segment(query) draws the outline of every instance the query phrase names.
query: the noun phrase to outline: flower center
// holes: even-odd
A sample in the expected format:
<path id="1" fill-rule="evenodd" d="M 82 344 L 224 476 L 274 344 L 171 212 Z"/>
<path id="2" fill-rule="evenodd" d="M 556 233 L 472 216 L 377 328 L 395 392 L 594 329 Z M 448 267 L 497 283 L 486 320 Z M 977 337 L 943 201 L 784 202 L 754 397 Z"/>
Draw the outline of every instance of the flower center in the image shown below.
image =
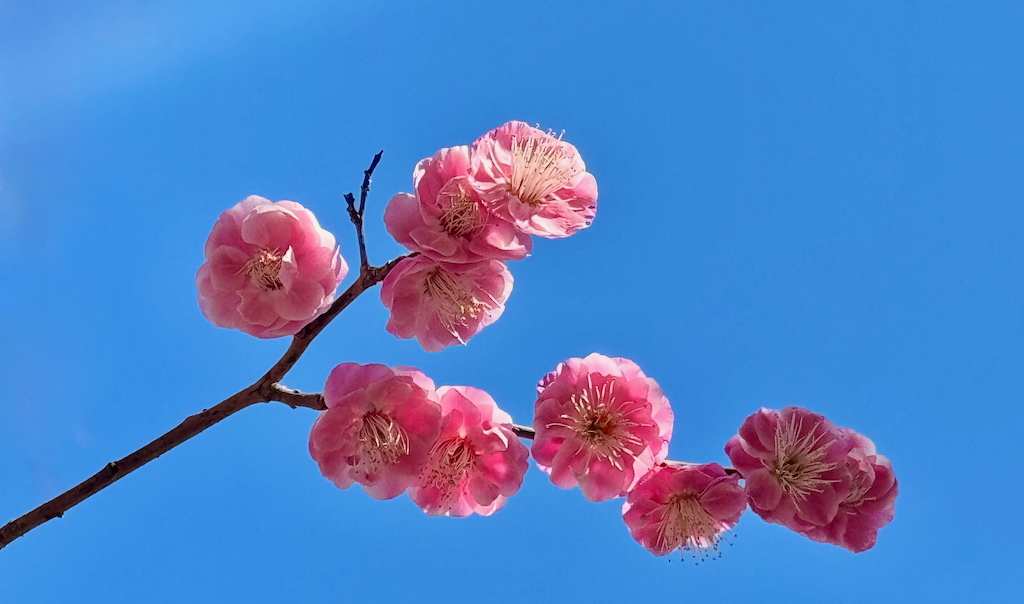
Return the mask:
<path id="1" fill-rule="evenodd" d="M 825 440 L 829 432 L 822 432 L 816 435 L 813 429 L 800 437 L 803 421 L 791 415 L 787 422 L 778 426 L 775 435 L 775 455 L 769 468 L 783 490 L 798 502 L 804 501 L 810 493 L 821 493 L 823 485 L 837 481 L 822 478 L 823 474 L 837 467 L 837 462 L 826 462 L 820 461 L 827 453 L 830 446 L 835 443 L 835 439 Z"/>
<path id="2" fill-rule="evenodd" d="M 439 217 L 440 226 L 449 235 L 455 237 L 468 237 L 476 233 L 486 221 L 486 215 L 479 204 L 465 191 L 460 184 L 457 190 L 453 192 L 442 192 L 448 204 L 441 213 Z"/>
<path id="3" fill-rule="evenodd" d="M 424 283 L 425 294 L 434 300 L 438 316 L 442 324 L 453 336 L 464 342 L 457 328 L 466 326 L 469 319 L 476 318 L 485 306 L 483 302 L 474 297 L 451 273 L 439 266 L 428 273 Z"/>
<path id="4" fill-rule="evenodd" d="M 643 447 L 643 441 L 629 429 L 642 425 L 632 420 L 616 406 L 616 402 L 610 382 L 596 388 L 588 376 L 588 385 L 569 399 L 573 407 L 572 412 L 559 416 L 560 421 L 549 423 L 548 427 L 560 426 L 574 431 L 581 442 L 581 447 L 586 447 L 593 455 L 608 462 L 617 470 L 623 470 L 626 459 L 631 459 L 634 455 L 633 450 Z"/>
<path id="5" fill-rule="evenodd" d="M 376 411 L 369 411 L 363 415 L 359 435 L 363 451 L 370 466 L 378 471 L 382 465 L 392 465 L 398 462 L 402 457 L 409 454 L 409 439 L 404 429 L 396 423 L 386 414 Z"/>
<path id="6" fill-rule="evenodd" d="M 717 545 L 726 526 L 716 520 L 704 509 L 696 495 L 692 493 L 673 496 L 667 505 L 664 516 L 658 531 L 658 547 L 670 551 L 689 551 L 702 559 L 707 558 L 710 550 L 718 551 Z"/>
<path id="7" fill-rule="evenodd" d="M 282 264 L 282 256 L 272 251 L 265 249 L 261 249 L 244 265 L 243 271 L 258 288 L 264 292 L 281 289 L 284 285 L 278 277 Z"/>
<path id="8" fill-rule="evenodd" d="M 436 443 L 431 450 L 429 460 L 423 474 L 423 480 L 426 485 L 436 487 L 440 493 L 442 501 L 449 504 L 464 479 L 473 468 L 476 456 L 469 442 L 463 438 L 451 438 Z"/>
<path id="9" fill-rule="evenodd" d="M 534 207 L 543 203 L 546 197 L 567 185 L 578 172 L 571 155 L 567 154 L 560 138 L 550 133 L 544 133 L 533 136 L 524 136 L 516 135 L 512 136 L 511 159 L 511 178 L 509 184 L 510 191 L 524 203 Z"/>

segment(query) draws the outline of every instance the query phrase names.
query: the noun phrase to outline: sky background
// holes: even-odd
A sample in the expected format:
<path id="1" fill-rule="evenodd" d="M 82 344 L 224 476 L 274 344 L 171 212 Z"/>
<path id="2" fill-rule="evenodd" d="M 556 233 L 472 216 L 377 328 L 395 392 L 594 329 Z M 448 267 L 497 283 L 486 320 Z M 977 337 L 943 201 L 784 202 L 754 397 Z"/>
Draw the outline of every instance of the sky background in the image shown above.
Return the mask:
<path id="1" fill-rule="evenodd" d="M 250 194 L 302 202 L 336 235 L 349 262 L 358 261 L 341 194 L 355 190 L 374 151 L 385 149 L 367 209 L 370 258 L 378 265 L 402 253 L 380 222 L 388 198 L 411 187 L 412 166 L 441 147 L 465 143 L 511 118 L 566 132 L 599 181 L 599 212 L 593 227 L 565 240 L 537 240 L 532 257 L 511 266 L 516 285 L 504 316 L 464 347 L 431 354 L 387 334 L 378 289 L 367 293 L 329 327 L 285 380 L 288 386 L 318 392 L 333 365 L 349 361 L 418 366 L 437 382 L 485 388 L 520 423 L 531 422 L 535 382 L 565 358 L 597 352 L 631 358 L 662 385 L 677 415 L 672 458 L 724 462 L 723 444 L 757 407 L 804 406 L 871 437 L 893 464 L 901 485 L 895 520 L 863 555 L 812 542 L 747 512 L 721 559 L 698 566 L 653 557 L 633 541 L 620 518 L 620 501 L 592 504 L 531 468 L 521 492 L 491 518 L 427 518 L 406 498 L 377 503 L 357 488 L 339 491 L 320 475 L 306 448 L 315 412 L 272 403 L 244 410 L 0 551 L 2 602 L 466 602 L 891 601 L 992 601 L 1019 594 L 1022 483 L 1012 470 L 1024 424 L 1024 119 L 1024 8 L 1019 2 L 616 2 L 342 1 L 0 2 L 0 359 L 6 378 L 0 397 L 0 520 L 17 517 L 255 380 L 288 346 L 211 326 L 199 312 L 193 280 L 216 215 Z"/>

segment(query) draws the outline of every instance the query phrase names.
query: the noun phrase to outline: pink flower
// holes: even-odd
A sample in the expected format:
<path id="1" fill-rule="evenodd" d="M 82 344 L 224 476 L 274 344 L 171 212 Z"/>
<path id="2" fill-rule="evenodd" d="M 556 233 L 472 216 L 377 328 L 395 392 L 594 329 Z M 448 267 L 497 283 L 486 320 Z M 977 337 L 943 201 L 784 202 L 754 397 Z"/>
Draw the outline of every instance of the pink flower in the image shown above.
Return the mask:
<path id="1" fill-rule="evenodd" d="M 518 492 L 528 465 L 528 450 L 512 432 L 512 418 L 502 410 L 486 392 L 471 387 L 455 386 L 438 388 L 443 416 L 441 434 L 433 448 L 418 485 L 410 489 L 409 495 L 427 514 L 463 517 L 474 514 L 489 516 L 502 507 L 510 496 Z"/>
<path id="2" fill-rule="evenodd" d="M 878 530 L 894 519 L 894 506 L 898 491 L 898 485 L 890 461 L 885 457 L 877 454 L 873 441 L 851 430 L 840 428 L 841 432 L 854 444 L 845 462 L 851 481 L 851 490 L 840 504 L 835 518 L 828 524 L 812 528 L 802 533 L 814 540 L 838 545 L 854 552 L 861 552 L 875 546 Z"/>
<path id="3" fill-rule="evenodd" d="M 385 210 L 384 218 L 388 231 L 404 246 L 439 261 L 463 263 L 494 259 L 503 260 L 516 260 L 524 258 L 533 245 L 529 236 L 518 231 L 513 224 L 490 214 L 469 182 L 470 153 L 468 145 L 439 150 L 433 157 L 419 161 L 414 171 L 415 195 L 402 193 L 395 196 Z"/>
<path id="4" fill-rule="evenodd" d="M 594 353 L 583 359 L 572 358 L 560 364 L 538 384 L 538 399 L 535 405 L 533 456 L 555 485 L 565 489 L 579 485 L 587 500 L 601 501 L 623 495 L 649 470 L 666 458 L 673 424 L 673 414 L 668 401 L 655 381 L 645 375 L 635 363 L 626 359 L 608 357 Z"/>
<path id="5" fill-rule="evenodd" d="M 368 494 L 377 499 L 394 498 L 416 483 L 440 431 L 441 412 L 433 382 L 418 370 L 401 367 L 391 368 L 378 364 L 364 365 L 346 363 L 338 365 L 331 373 L 324 388 L 324 398 L 328 409 L 320 415 L 311 430 L 309 448 L 323 475 L 343 490 L 357 481 Z"/>
<path id="6" fill-rule="evenodd" d="M 832 522 L 841 504 L 850 493 L 849 473 L 845 465 L 852 443 L 834 424 L 822 416 L 799 407 L 788 407 L 780 411 L 762 408 L 743 422 L 738 435 L 729 440 L 725 449 L 733 464 L 745 480 L 750 507 L 765 520 L 802 532 Z"/>
<path id="7" fill-rule="evenodd" d="M 422 255 L 402 260 L 384 280 L 380 295 L 385 306 L 392 311 L 386 329 L 399 338 L 417 338 L 424 350 L 433 352 L 455 344 L 464 344 L 474 335 L 498 319 L 512 290 L 513 279 L 504 262 L 494 260 L 468 264 L 438 263 Z"/>
<path id="8" fill-rule="evenodd" d="M 273 202 L 258 196 L 250 196 L 219 216 L 205 245 L 206 262 L 200 267 L 196 277 L 200 306 L 204 315 L 216 326 L 239 329 L 255 337 L 270 338 L 294 334 L 330 307 L 335 292 L 349 268 L 338 252 L 334 236 L 320 227 L 313 213 L 294 201 Z"/>
<path id="9" fill-rule="evenodd" d="M 723 533 L 734 528 L 746 507 L 746 495 L 739 483 L 739 474 L 728 474 L 719 464 L 689 465 L 671 462 L 656 467 L 646 474 L 628 494 L 623 510 L 623 518 L 634 539 L 655 555 L 666 555 L 676 551 L 688 551 L 696 557 L 707 558 L 709 550 L 718 551 L 717 545 Z"/>
<path id="10" fill-rule="evenodd" d="M 596 213 L 597 187 L 595 178 L 588 172 L 576 147 L 549 133 L 516 120 L 490 131 L 474 142 L 470 181 L 485 203 L 495 215 L 515 223 L 523 232 L 549 238 L 566 237 L 590 225 Z"/>

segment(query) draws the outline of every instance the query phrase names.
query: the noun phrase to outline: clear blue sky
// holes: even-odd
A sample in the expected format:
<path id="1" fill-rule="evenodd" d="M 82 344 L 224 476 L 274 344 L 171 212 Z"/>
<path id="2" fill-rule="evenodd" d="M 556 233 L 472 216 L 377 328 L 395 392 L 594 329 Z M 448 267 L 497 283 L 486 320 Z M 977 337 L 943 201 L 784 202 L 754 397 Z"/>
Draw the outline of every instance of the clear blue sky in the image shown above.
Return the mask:
<path id="1" fill-rule="evenodd" d="M 212 327 L 199 313 L 193 281 L 206 237 L 218 213 L 250 194 L 297 200 L 315 211 L 352 261 L 356 243 L 341 202 L 377 149 L 386 149 L 368 209 L 370 254 L 378 264 L 401 253 L 379 220 L 389 196 L 410 189 L 413 163 L 443 146 L 462 144 L 510 118 L 565 131 L 600 182 L 600 211 L 593 227 L 567 240 L 537 241 L 532 258 L 512 265 L 516 286 L 504 316 L 463 348 L 430 354 L 383 331 L 387 316 L 375 291 L 361 299 L 316 342 L 286 381 L 292 387 L 318 392 L 330 368 L 344 360 L 418 366 L 439 383 L 483 387 L 522 424 L 530 421 L 535 381 L 564 358 L 598 352 L 632 358 L 662 384 L 677 413 L 673 458 L 724 462 L 723 443 L 758 406 L 803 405 L 870 436 L 892 460 L 902 486 L 895 520 L 864 555 L 811 542 L 747 513 L 722 559 L 696 567 L 653 557 L 630 539 L 616 502 L 588 504 L 577 491 L 559 491 L 531 468 L 522 492 L 492 518 L 429 519 L 406 499 L 376 503 L 357 489 L 340 492 L 320 476 L 305 447 L 315 412 L 274 404 L 247 409 L 0 551 L 3 603 L 457 601 L 673 602 L 690 601 L 991 601 L 1019 594 L 1022 483 L 1013 470 L 1024 416 L 1024 76 L 1024 9 L 1019 2 L 615 2 L 340 1 L 0 2 L 0 362 L 6 375 L 0 401 L 0 520 L 16 517 L 254 380 L 288 345 Z"/>

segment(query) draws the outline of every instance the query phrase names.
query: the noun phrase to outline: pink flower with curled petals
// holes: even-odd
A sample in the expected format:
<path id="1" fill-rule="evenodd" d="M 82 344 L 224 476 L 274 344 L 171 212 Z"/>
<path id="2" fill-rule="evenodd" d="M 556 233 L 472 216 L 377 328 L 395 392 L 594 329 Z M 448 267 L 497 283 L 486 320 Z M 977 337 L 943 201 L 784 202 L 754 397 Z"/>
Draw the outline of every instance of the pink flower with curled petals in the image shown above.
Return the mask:
<path id="1" fill-rule="evenodd" d="M 673 414 L 668 401 L 655 381 L 646 376 L 633 361 L 593 353 L 584 359 L 572 358 L 562 363 L 539 382 L 534 423 L 536 434 L 530 451 L 542 469 L 548 473 L 553 483 L 562 488 L 579 487 L 589 501 L 602 501 L 624 495 L 649 470 L 666 458 L 673 425 Z"/>
<path id="2" fill-rule="evenodd" d="M 505 264 L 495 260 L 466 264 L 438 263 L 424 256 L 416 256 L 401 261 L 385 278 L 381 291 L 382 302 L 392 313 L 386 327 L 389 332 L 400 338 L 416 338 L 425 350 L 433 352 L 455 344 L 464 344 L 474 335 L 499 318 L 512 289 L 513 279 Z"/>
<path id="3" fill-rule="evenodd" d="M 418 484 L 409 490 L 412 500 L 428 514 L 464 517 L 475 513 L 484 516 L 489 516 L 502 507 L 508 498 L 519 491 L 527 468 L 528 451 L 512 431 L 512 418 L 501 410 L 487 392 L 469 387 L 456 386 L 438 388 L 443 417 L 441 433 L 431 452 Z"/>
<path id="4" fill-rule="evenodd" d="M 401 367 L 391 368 L 378 364 L 364 365 L 346 363 L 338 365 L 331 373 L 324 388 L 324 398 L 328 409 L 320 415 L 311 430 L 309 448 L 323 475 L 343 490 L 358 482 L 369 495 L 377 499 L 390 499 L 399 495 L 417 482 L 440 431 L 441 410 L 433 382 L 418 370 Z"/>
<path id="5" fill-rule="evenodd" d="M 206 260 L 197 273 L 196 282 L 202 312 L 214 325 L 237 329 L 259 338 L 271 338 L 294 334 L 329 308 L 337 288 L 348 271 L 347 265 L 339 253 L 334 236 L 320 226 L 313 213 L 294 201 L 273 202 L 258 196 L 250 196 L 219 216 L 205 245 Z"/>
<path id="6" fill-rule="evenodd" d="M 594 176 L 587 170 L 577 148 L 552 134 L 518 121 L 511 121 L 481 136 L 473 145 L 470 181 L 492 213 L 515 224 L 523 232 L 549 238 L 566 237 L 590 225 L 596 213 L 597 185 Z"/>
<path id="7" fill-rule="evenodd" d="M 831 523 L 850 490 L 849 473 L 845 464 L 847 455 L 853 445 L 834 424 L 822 416 L 799 407 L 788 407 L 780 411 L 763 408 L 746 419 L 735 436 L 726 443 L 725 451 L 745 480 L 750 508 L 767 521 L 779 524 L 800 532 Z"/>
<path id="8" fill-rule="evenodd" d="M 735 526 L 746 507 L 746 496 L 737 474 L 729 474 L 718 464 L 691 465 L 670 462 L 656 467 L 646 474 L 628 494 L 623 509 L 623 518 L 634 539 L 655 555 L 666 555 L 676 551 L 688 551 L 696 558 L 707 559 L 710 552 L 718 552 L 718 544 L 723 534 Z"/>
<path id="9" fill-rule="evenodd" d="M 400 193 L 391 200 L 385 211 L 384 220 L 390 234 L 404 246 L 439 261 L 454 263 L 466 263 L 493 259 L 500 260 L 520 260 L 528 254 L 532 246 L 529 236 L 518 231 L 514 225 L 491 214 L 469 182 L 470 152 L 468 145 L 439 150 L 433 157 L 419 161 L 414 171 L 415 194 Z"/>
<path id="10" fill-rule="evenodd" d="M 839 505 L 837 513 L 833 520 L 824 526 L 815 526 L 802 533 L 817 541 L 838 545 L 854 552 L 861 552 L 875 546 L 878 530 L 893 520 L 895 500 L 898 494 L 898 482 L 893 472 L 891 462 L 885 457 L 876 453 L 875 446 L 870 439 L 851 430 L 840 428 L 840 432 L 852 442 L 852 448 L 845 461 L 850 477 L 850 491 Z"/>

